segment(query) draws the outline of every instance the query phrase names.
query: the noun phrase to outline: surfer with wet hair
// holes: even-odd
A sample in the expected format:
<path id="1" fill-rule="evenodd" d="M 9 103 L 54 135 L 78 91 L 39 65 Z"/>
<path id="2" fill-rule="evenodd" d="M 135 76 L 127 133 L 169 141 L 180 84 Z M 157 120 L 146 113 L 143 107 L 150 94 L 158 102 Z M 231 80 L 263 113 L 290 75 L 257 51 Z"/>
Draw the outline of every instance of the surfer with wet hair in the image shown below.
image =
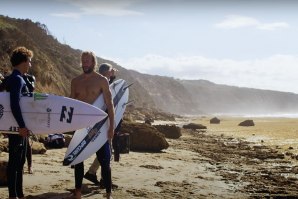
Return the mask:
<path id="1" fill-rule="evenodd" d="M 13 73 L 6 78 L 5 86 L 6 90 L 10 93 L 10 104 L 13 115 L 17 122 L 19 135 L 11 134 L 8 135 L 9 143 L 8 145 L 9 149 L 9 159 L 7 169 L 7 179 L 8 183 L 9 199 L 24 199 L 23 188 L 23 168 L 24 166 L 27 148 L 29 129 L 26 128 L 26 125 L 22 116 L 22 111 L 20 105 L 20 99 L 22 94 L 30 92 L 28 88 L 25 81 L 22 76 L 26 73 L 28 73 L 28 71 L 31 66 L 31 59 L 33 56 L 33 52 L 24 47 L 18 47 L 13 50 L 10 60 L 13 67 Z"/>
<path id="2" fill-rule="evenodd" d="M 106 198 L 112 199 L 111 192 L 111 171 L 110 162 L 111 156 L 110 143 L 114 135 L 114 120 L 115 114 L 111 91 L 110 91 L 109 87 L 109 83 L 107 79 L 101 75 L 94 71 L 97 64 L 96 57 L 93 52 L 86 51 L 81 54 L 81 61 L 83 73 L 71 81 L 71 93 L 70 97 L 76 99 L 83 101 L 90 104 L 94 104 L 93 103 L 102 92 L 104 100 L 107 107 L 110 124 L 108 131 L 108 140 L 96 153 L 97 158 L 100 163 L 102 170 L 102 174 L 104 182 L 106 189 Z M 82 183 L 84 175 L 84 166 L 83 161 L 75 166 L 75 190 L 74 195 L 68 198 L 81 199 L 81 191 Z"/>

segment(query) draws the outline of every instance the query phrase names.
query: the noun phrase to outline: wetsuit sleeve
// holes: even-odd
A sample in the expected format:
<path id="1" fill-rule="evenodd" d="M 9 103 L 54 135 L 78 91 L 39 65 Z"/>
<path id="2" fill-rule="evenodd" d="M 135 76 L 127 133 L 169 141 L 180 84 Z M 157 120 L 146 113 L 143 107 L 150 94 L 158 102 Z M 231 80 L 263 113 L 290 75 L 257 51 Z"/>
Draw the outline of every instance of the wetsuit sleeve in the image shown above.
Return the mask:
<path id="1" fill-rule="evenodd" d="M 23 119 L 21 110 L 20 105 L 21 91 L 23 84 L 22 80 L 19 78 L 14 78 L 13 84 L 12 84 L 10 92 L 10 104 L 13 116 L 14 116 L 20 128 L 24 128 L 25 126 L 24 120 Z"/>

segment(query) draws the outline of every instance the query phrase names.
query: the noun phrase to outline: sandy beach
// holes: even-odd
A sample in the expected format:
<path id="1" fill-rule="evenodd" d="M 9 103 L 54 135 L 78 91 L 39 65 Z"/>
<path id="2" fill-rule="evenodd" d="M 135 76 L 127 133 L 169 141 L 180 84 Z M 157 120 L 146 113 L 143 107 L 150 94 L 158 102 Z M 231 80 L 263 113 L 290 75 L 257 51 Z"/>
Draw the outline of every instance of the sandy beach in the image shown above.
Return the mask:
<path id="1" fill-rule="evenodd" d="M 200 131 L 182 130 L 182 136 L 178 139 L 166 139 L 171 144 L 169 148 L 159 153 L 131 152 L 127 154 L 121 154 L 120 162 L 112 162 L 112 179 L 119 187 L 113 190 L 113 197 L 119 199 L 136 198 L 134 199 L 146 198 L 250 198 L 298 198 L 298 169 L 297 165 L 298 145 L 298 119 L 282 118 L 245 118 L 227 117 L 221 118 L 221 124 L 209 124 L 210 117 L 200 117 L 187 122 L 194 122 L 207 126 L 207 131 Z M 69 167 L 62 166 L 62 161 L 67 148 L 48 150 L 44 155 L 33 155 L 33 164 L 34 174 L 28 174 L 25 165 L 24 184 L 25 195 L 33 199 L 61 199 L 69 195 L 74 187 L 74 171 Z M 105 190 L 101 189 L 84 179 L 83 184 L 83 198 L 93 199 L 104 198 Z M 246 119 L 254 119 L 255 127 L 241 127 L 237 124 Z M 8 195 L 6 187 L 0 187 L 0 198 L 6 199 Z M 91 156 L 85 163 L 85 171 L 87 171 L 95 156 Z M 7 159 L 7 153 L 1 153 L 0 158 Z M 183 119 L 179 124 L 187 121 Z"/>

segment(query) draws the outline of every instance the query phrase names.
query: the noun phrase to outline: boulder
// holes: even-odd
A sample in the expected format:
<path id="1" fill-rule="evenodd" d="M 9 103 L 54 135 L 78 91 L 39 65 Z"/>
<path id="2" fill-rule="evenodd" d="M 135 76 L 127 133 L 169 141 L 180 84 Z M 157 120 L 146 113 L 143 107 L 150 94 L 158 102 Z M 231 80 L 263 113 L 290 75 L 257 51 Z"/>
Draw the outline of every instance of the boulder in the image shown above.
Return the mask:
<path id="1" fill-rule="evenodd" d="M 29 142 L 29 143 L 31 146 L 32 150 L 32 154 L 44 154 L 46 152 L 46 148 L 44 147 L 43 143 L 37 142 L 30 139 Z M 0 141 L 0 151 L 8 152 L 9 148 L 8 150 L 8 139 L 4 139 Z"/>
<path id="2" fill-rule="evenodd" d="M 174 125 L 154 125 L 155 128 L 160 132 L 165 135 L 166 138 L 177 139 L 182 136 L 181 130 L 180 128 Z"/>
<path id="3" fill-rule="evenodd" d="M 47 150 L 46 149 L 44 145 L 42 144 L 44 143 L 37 142 L 30 139 L 29 138 L 29 143 L 31 146 L 32 150 L 32 154 L 42 154 L 46 153 Z M 9 148 L 8 150 L 8 139 L 6 138 L 1 140 L 0 141 L 0 151 L 8 152 Z"/>
<path id="4" fill-rule="evenodd" d="M 129 134 L 130 144 L 130 150 L 137 151 L 159 152 L 160 151 L 169 147 L 169 145 L 165 138 L 165 136 L 152 126 L 143 123 L 139 123 L 129 122 L 124 121 L 122 124 L 121 129 L 121 133 L 127 133 Z"/>
<path id="5" fill-rule="evenodd" d="M 72 138 L 72 135 L 67 134 L 63 136 L 65 136 L 65 143 L 64 147 L 68 147 Z"/>
<path id="6" fill-rule="evenodd" d="M 245 127 L 250 126 L 255 126 L 254 122 L 252 121 L 254 120 L 246 120 L 238 124 L 238 126 L 247 126 Z"/>
<path id="7" fill-rule="evenodd" d="M 7 160 L 3 161 L 5 160 L 1 160 L 0 163 L 0 186 L 7 186 L 7 179 L 6 170 L 8 162 Z"/>
<path id="8" fill-rule="evenodd" d="M 32 154 L 45 154 L 47 150 L 44 145 L 43 143 L 33 141 L 32 143 L 30 140 L 29 144 L 33 144 L 31 145 L 32 149 Z"/>
<path id="9" fill-rule="evenodd" d="M 210 119 L 210 124 L 220 124 L 220 119 L 216 118 L 218 117 L 213 117 L 215 118 Z"/>
<path id="10" fill-rule="evenodd" d="M 190 129 L 194 130 L 201 129 L 207 129 L 207 127 L 201 124 L 190 123 L 186 125 L 183 125 L 183 128 L 186 129 Z"/>
<path id="11" fill-rule="evenodd" d="M 154 121 L 154 119 L 150 117 L 146 117 L 144 120 L 144 123 L 149 125 L 153 125 L 152 124 Z"/>
<path id="12" fill-rule="evenodd" d="M 0 152 L 8 152 L 8 138 L 4 138 L 0 140 Z"/>
<path id="13" fill-rule="evenodd" d="M 39 135 L 36 135 L 37 138 L 39 142 L 44 143 L 42 144 L 46 145 L 46 140 L 48 136 L 47 134 L 43 134 Z"/>

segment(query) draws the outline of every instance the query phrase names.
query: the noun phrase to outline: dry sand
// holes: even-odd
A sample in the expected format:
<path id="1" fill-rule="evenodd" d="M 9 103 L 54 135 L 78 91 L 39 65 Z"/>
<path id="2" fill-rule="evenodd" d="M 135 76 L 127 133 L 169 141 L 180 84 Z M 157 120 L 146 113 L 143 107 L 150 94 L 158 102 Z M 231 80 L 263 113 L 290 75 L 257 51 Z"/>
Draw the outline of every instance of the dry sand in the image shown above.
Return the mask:
<path id="1" fill-rule="evenodd" d="M 191 131 L 183 130 L 183 136 L 176 140 L 167 139 L 171 147 L 159 153 L 151 153 L 131 152 L 127 154 L 121 154 L 120 162 L 112 162 L 112 174 L 113 182 L 118 185 L 118 189 L 113 190 L 113 197 L 119 199 L 136 198 L 223 198 L 265 198 L 270 196 L 274 198 L 298 198 L 298 188 L 297 175 L 298 171 L 296 157 L 298 153 L 298 120 L 281 118 L 253 118 L 257 126 L 252 127 L 238 127 L 238 123 L 248 118 L 223 118 L 220 125 L 210 125 L 208 116 L 194 120 L 198 123 L 205 124 L 208 128 L 206 132 Z M 33 199 L 61 199 L 69 194 L 74 186 L 73 168 L 61 166 L 66 149 L 61 149 L 49 150 L 43 155 L 33 155 L 33 175 L 28 174 L 25 166 L 24 183 L 25 194 Z M 104 190 L 99 188 L 88 181 L 83 180 L 83 198 L 94 199 L 104 198 Z M 7 187 L 0 187 L 0 199 L 7 199 Z M 95 156 L 93 156 L 84 162 L 86 171 Z M 2 152 L 0 159 L 7 159 L 7 154 Z"/>

